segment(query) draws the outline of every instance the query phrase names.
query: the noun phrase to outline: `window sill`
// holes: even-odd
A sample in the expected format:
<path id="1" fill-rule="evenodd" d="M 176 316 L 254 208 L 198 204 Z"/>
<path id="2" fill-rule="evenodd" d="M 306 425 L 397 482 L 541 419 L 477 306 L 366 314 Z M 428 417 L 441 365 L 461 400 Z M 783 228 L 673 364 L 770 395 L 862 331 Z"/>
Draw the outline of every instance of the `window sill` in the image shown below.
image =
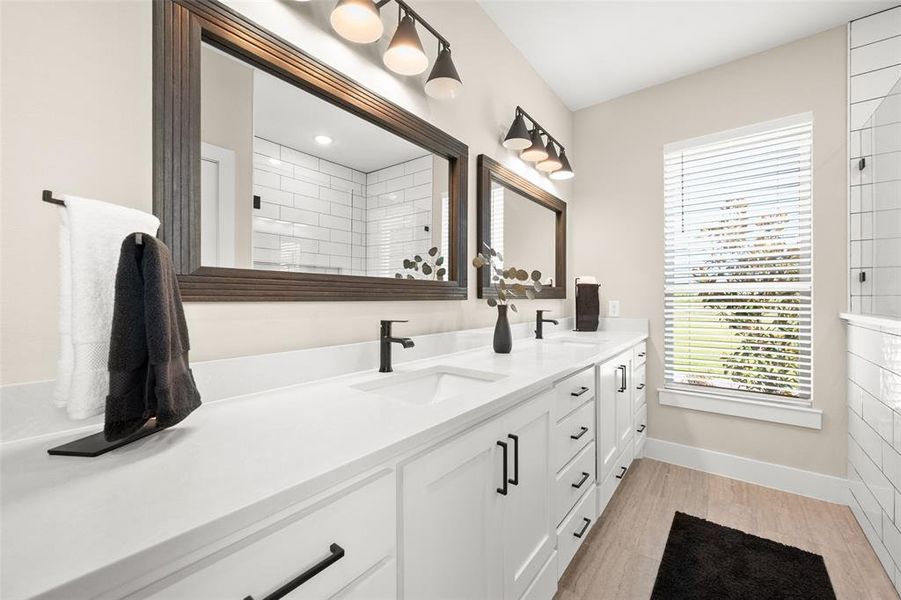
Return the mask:
<path id="1" fill-rule="evenodd" d="M 744 399 L 704 392 L 658 388 L 658 404 L 701 411 L 785 424 L 812 429 L 822 430 L 822 411 L 817 409 L 784 405 L 762 401 Z"/>

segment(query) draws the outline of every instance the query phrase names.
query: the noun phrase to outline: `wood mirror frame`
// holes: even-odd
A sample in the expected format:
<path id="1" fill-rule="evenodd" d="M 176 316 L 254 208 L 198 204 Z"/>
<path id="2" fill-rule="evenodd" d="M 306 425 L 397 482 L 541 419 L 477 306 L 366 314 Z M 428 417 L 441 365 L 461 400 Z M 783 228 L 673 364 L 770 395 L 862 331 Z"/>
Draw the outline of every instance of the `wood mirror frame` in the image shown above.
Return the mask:
<path id="1" fill-rule="evenodd" d="M 491 216 L 491 184 L 493 179 L 505 187 L 555 213 L 555 265 L 554 286 L 546 286 L 534 297 L 544 299 L 566 299 L 566 224 L 567 206 L 565 202 L 534 184 L 487 156 L 480 153 L 477 162 L 477 248 L 481 251 L 486 243 L 490 246 Z M 496 289 L 491 285 L 489 269 L 483 267 L 478 269 L 478 298 L 497 298 Z M 530 265 L 520 265 L 525 268 Z"/>
<path id="2" fill-rule="evenodd" d="M 300 301 L 465 300 L 467 296 L 467 146 L 434 126 L 363 87 L 215 0 L 155 0 L 153 4 L 153 212 L 161 220 L 160 238 L 171 249 L 183 299 L 190 301 Z M 447 282 L 360 276 L 288 272 L 202 266 L 200 260 L 200 165 L 200 55 L 202 41 L 216 46 L 355 115 L 449 160 L 449 270 Z"/>

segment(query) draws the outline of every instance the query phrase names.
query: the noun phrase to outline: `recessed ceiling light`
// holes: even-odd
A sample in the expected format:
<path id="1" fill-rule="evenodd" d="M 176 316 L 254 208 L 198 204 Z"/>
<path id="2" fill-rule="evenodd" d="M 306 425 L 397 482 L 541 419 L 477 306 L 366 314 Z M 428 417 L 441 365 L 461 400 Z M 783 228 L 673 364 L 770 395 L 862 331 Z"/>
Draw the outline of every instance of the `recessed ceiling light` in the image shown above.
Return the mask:
<path id="1" fill-rule="evenodd" d="M 333 140 L 329 136 L 323 135 L 317 135 L 313 138 L 315 142 L 321 145 L 327 145 L 331 144 Z"/>

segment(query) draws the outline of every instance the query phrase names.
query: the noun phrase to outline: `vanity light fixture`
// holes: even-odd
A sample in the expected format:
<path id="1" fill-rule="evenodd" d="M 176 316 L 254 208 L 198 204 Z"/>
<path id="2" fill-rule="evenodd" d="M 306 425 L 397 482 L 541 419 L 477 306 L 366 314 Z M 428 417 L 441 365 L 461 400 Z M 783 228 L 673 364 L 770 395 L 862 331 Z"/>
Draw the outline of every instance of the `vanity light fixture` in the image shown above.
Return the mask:
<path id="1" fill-rule="evenodd" d="M 562 167 L 562 163 L 559 158 L 555 149 L 553 142 L 549 140 L 546 146 L 547 157 L 536 164 L 536 168 L 540 171 L 548 173 L 554 172 Z"/>
<path id="2" fill-rule="evenodd" d="M 333 140 L 329 136 L 325 135 L 316 135 L 313 140 L 320 145 L 327 145 L 331 144 Z"/>
<path id="3" fill-rule="evenodd" d="M 339 0 L 330 17 L 330 22 L 334 30 L 347 40 L 357 43 L 371 43 L 380 39 L 384 30 L 378 8 L 373 0 Z"/>
<path id="4" fill-rule="evenodd" d="M 522 115 L 517 107 L 516 115 L 503 143 L 503 147 L 513 150 L 523 150 L 527 148 L 532 144 L 529 131 Z"/>
<path id="5" fill-rule="evenodd" d="M 574 174 L 571 166 L 566 156 L 565 152 L 562 148 L 559 156 L 561 163 L 561 167 L 549 175 L 550 179 L 555 180 L 567 180 L 573 178 Z"/>
<path id="6" fill-rule="evenodd" d="M 371 43 L 380 39 L 384 30 L 379 12 L 380 8 L 393 1 L 398 5 L 398 26 L 383 56 L 383 62 L 391 70 L 402 75 L 419 75 L 429 67 L 429 61 L 416 28 L 418 23 L 438 40 L 438 55 L 425 85 L 425 93 L 433 98 L 443 100 L 456 98 L 462 90 L 462 82 L 451 57 L 450 43 L 425 21 L 403 0 L 339 0 L 331 14 L 330 21 L 334 30 L 344 38 L 357 43 Z"/>
<path id="7" fill-rule="evenodd" d="M 431 97 L 441 100 L 447 100 L 456 98 L 462 90 L 462 83 L 451 57 L 451 52 L 449 46 L 444 46 L 439 52 L 438 56 L 425 85 L 425 92 Z"/>
<path id="8" fill-rule="evenodd" d="M 541 134 L 538 128 L 533 128 L 530 134 L 530 145 L 520 153 L 520 157 L 525 161 L 536 162 L 546 159 L 548 155 L 547 152 L 546 147 L 541 137 Z"/>
<path id="9" fill-rule="evenodd" d="M 390 69 L 398 74 L 410 76 L 419 74 L 425 71 L 428 66 L 428 58 L 425 53 L 416 29 L 414 20 L 406 13 L 400 20 L 394 35 L 383 57 L 384 64 Z"/>
<path id="10" fill-rule="evenodd" d="M 512 150 L 522 150 L 519 154 L 524 161 L 534 162 L 537 170 L 547 173 L 552 180 L 564 180 L 572 178 L 574 174 L 565 153 L 564 147 L 555 139 L 533 118 L 517 105 L 513 122 L 503 142 L 503 146 Z"/>

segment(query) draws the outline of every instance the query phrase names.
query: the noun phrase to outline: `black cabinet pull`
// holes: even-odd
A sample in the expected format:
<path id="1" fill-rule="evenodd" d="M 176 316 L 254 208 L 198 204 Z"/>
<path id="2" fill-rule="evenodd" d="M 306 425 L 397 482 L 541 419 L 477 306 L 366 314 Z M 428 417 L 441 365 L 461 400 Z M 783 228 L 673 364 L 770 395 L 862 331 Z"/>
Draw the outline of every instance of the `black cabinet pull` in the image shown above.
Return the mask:
<path id="1" fill-rule="evenodd" d="M 641 390 L 645 388 L 645 384 L 643 383 L 636 386 L 637 391 L 638 390 Z"/>
<path id="2" fill-rule="evenodd" d="M 580 396 L 589 390 L 590 388 L 585 386 L 581 386 L 579 390 L 575 392 L 571 392 L 571 396 L 576 397 Z"/>
<path id="3" fill-rule="evenodd" d="M 588 472 L 582 472 L 582 476 L 580 480 L 576 483 L 571 484 L 573 488 L 579 489 L 587 481 L 590 476 Z"/>
<path id="4" fill-rule="evenodd" d="M 589 429 L 588 427 L 582 426 L 580 429 L 579 433 L 570 436 L 572 440 L 577 440 L 581 438 Z"/>
<path id="5" fill-rule="evenodd" d="M 519 445 L 518 443 L 519 439 L 518 435 L 508 434 L 509 439 L 513 440 L 514 446 L 514 473 L 513 478 L 508 480 L 510 484 L 514 485 L 518 485 L 519 481 L 518 475 L 519 473 Z"/>
<path id="6" fill-rule="evenodd" d="M 638 430 L 637 428 L 637 432 L 639 433 L 641 433 L 646 429 L 646 425 L 644 424 L 642 424 Z"/>
<path id="7" fill-rule="evenodd" d="M 621 392 L 625 392 L 627 389 L 627 369 L 626 365 L 621 365 L 620 368 L 622 372 L 621 386 L 619 390 Z"/>
<path id="8" fill-rule="evenodd" d="M 263 600 L 278 600 L 284 597 L 344 557 L 345 551 L 342 547 L 335 543 L 330 544 L 330 555 L 324 559 L 284 585 L 269 595 L 265 596 Z M 243 600 L 253 600 L 252 596 L 248 596 Z"/>
<path id="9" fill-rule="evenodd" d="M 638 352 L 638 357 L 645 357 L 646 353 L 644 352 L 640 352 L 639 354 Z"/>
<path id="10" fill-rule="evenodd" d="M 590 525 L 592 521 L 588 518 L 583 518 L 584 524 L 581 530 L 573 533 L 574 537 L 578 538 L 582 538 L 585 533 Z"/>
<path id="11" fill-rule="evenodd" d="M 503 459 L 502 482 L 502 487 L 497 488 L 497 492 L 502 495 L 508 495 L 508 446 L 506 442 L 498 441 L 497 443 L 503 450 Z"/>
<path id="12" fill-rule="evenodd" d="M 615 476 L 616 479 L 622 479 L 624 476 L 627 470 L 627 467 L 623 467 L 625 466 L 621 467 L 622 471 L 619 475 Z"/>

